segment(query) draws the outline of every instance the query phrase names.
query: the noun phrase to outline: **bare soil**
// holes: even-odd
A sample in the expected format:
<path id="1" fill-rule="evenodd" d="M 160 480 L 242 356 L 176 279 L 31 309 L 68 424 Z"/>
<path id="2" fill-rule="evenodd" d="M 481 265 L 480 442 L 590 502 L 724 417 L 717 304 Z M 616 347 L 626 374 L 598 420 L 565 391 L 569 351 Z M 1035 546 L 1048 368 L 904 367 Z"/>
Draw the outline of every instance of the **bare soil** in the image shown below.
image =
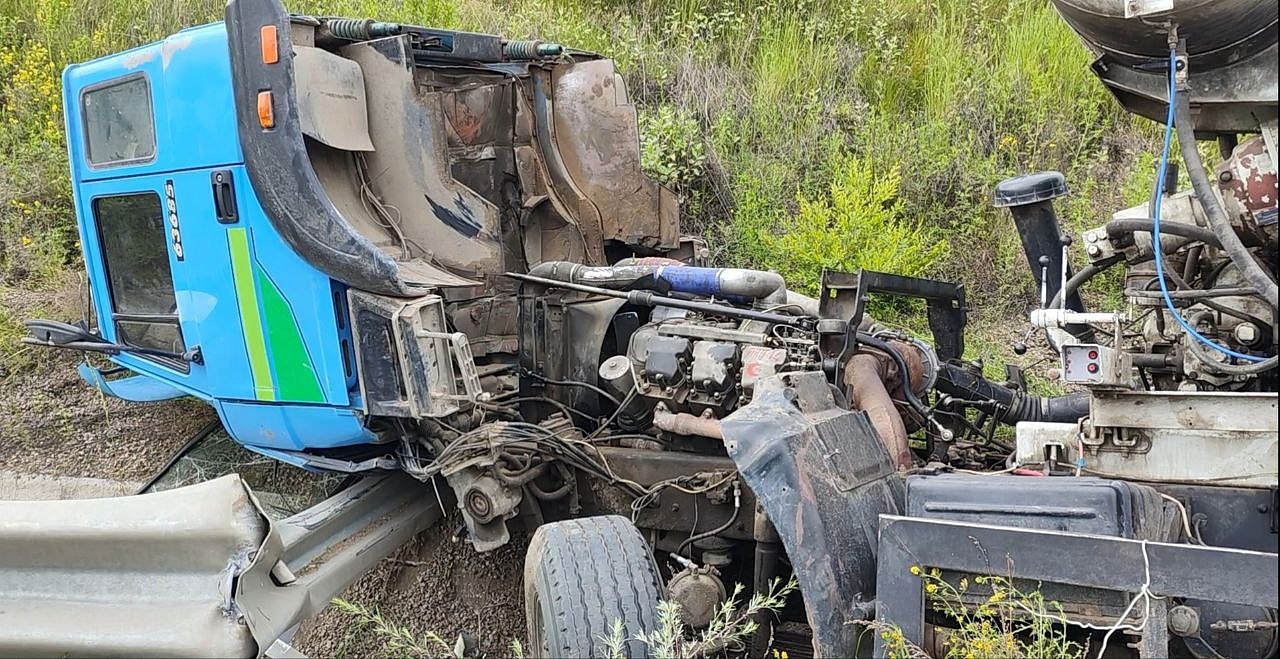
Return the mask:
<path id="1" fill-rule="evenodd" d="M 137 404 L 110 398 L 83 382 L 76 371 L 81 354 L 45 348 L 7 345 L 0 348 L 0 467 L 12 472 L 101 478 L 126 481 L 145 481 L 196 431 L 215 417 L 211 409 L 199 401 L 187 399 L 158 403 Z M 62 320 L 79 316 L 73 280 L 54 291 L 33 291 L 0 287 L 0 304 L 15 318 L 43 317 Z"/>
<path id="2" fill-rule="evenodd" d="M 340 597 L 378 610 L 389 620 L 412 631 L 418 638 L 430 631 L 452 645 L 461 633 L 484 656 L 496 657 L 509 656 L 513 638 L 525 643 L 525 623 L 522 590 L 523 558 L 529 537 L 522 533 L 513 533 L 511 543 L 493 552 L 478 554 L 465 539 L 453 539 L 453 531 L 462 523 L 456 511 L 368 572 L 343 593 Z M 294 642 L 299 650 L 311 657 L 361 657 L 379 654 L 382 639 L 361 629 L 345 614 L 331 607 L 302 625 Z"/>

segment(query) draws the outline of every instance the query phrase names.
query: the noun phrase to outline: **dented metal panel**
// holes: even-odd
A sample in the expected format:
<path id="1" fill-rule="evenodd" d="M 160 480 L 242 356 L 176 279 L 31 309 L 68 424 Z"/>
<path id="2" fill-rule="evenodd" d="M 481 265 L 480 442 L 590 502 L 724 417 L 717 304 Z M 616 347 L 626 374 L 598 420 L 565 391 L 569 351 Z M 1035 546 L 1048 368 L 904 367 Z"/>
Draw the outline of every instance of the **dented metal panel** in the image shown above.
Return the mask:
<path id="1" fill-rule="evenodd" d="M 644 175 L 640 165 L 639 132 L 635 109 L 630 100 L 622 77 L 615 72 L 612 60 L 601 59 L 576 63 L 553 71 L 554 141 L 565 168 L 587 202 L 581 210 L 595 216 L 603 239 L 651 247 L 675 248 L 678 237 L 678 205 L 672 192 Z"/>
<path id="2" fill-rule="evenodd" d="M 230 475 L 198 485 L 146 495 L 92 500 L 0 502 L 0 593 L 0 656 L 254 656 L 258 647 L 232 600 L 233 577 L 249 565 L 252 556 L 267 535 L 267 521 L 238 476 Z"/>
<path id="3" fill-rule="evenodd" d="M 366 478 L 312 508 L 276 523 L 246 572 L 236 582 L 235 602 L 246 618 L 259 647 L 265 648 L 302 620 L 321 611 L 334 596 L 392 552 L 441 518 L 442 512 L 439 496 L 433 487 L 401 473 Z"/>

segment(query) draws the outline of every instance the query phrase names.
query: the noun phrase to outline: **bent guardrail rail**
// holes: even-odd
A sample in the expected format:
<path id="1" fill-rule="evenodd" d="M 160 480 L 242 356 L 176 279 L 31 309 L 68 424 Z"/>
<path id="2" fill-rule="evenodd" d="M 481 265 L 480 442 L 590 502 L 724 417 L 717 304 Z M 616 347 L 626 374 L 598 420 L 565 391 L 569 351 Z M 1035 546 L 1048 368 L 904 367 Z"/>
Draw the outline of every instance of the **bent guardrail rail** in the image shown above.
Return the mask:
<path id="1" fill-rule="evenodd" d="M 404 542 L 439 519 L 442 510 L 429 486 L 399 474 L 365 478 L 304 512 L 276 522 L 269 519 L 239 476 L 233 474 L 195 485 L 156 493 L 116 498 L 61 501 L 0 501 L 0 655 L 44 656 L 93 655 L 141 656 L 256 656 L 299 621 L 323 608 L 331 597 Z"/>

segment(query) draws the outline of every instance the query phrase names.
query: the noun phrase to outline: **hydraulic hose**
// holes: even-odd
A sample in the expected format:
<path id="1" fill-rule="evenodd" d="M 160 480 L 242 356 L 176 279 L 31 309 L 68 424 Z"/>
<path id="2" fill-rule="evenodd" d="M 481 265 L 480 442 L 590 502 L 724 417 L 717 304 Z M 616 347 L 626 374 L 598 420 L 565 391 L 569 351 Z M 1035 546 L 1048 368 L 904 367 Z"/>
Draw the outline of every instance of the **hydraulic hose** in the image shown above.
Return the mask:
<path id="1" fill-rule="evenodd" d="M 1214 193 L 1198 152 L 1194 132 L 1194 120 L 1190 111 L 1190 91 L 1183 88 L 1174 101 L 1174 121 L 1177 138 L 1196 197 L 1205 211 L 1213 232 L 1217 236 L 1224 251 L 1240 271 L 1249 285 L 1256 289 L 1273 308 L 1277 306 L 1278 285 L 1271 277 L 1254 259 L 1235 231 Z M 1168 225 L 1161 225 L 1161 231 L 1169 231 Z"/>
<path id="2" fill-rule="evenodd" d="M 1123 255 L 1116 255 L 1085 266 L 1071 277 L 1060 289 L 1053 299 L 1048 304 L 1048 308 L 1057 308 L 1060 304 L 1063 295 L 1076 291 L 1081 286 L 1116 263 L 1123 261 Z"/>
<path id="3" fill-rule="evenodd" d="M 1072 423 L 1089 414 L 1089 392 L 1079 392 L 1053 397 L 1038 397 L 994 383 L 955 364 L 942 364 L 936 386 L 939 391 L 948 395 L 970 400 L 981 399 L 993 400 L 1007 410 L 998 418 L 1005 423 L 1011 425 L 1024 421 Z"/>
<path id="4" fill-rule="evenodd" d="M 1162 222 L 1160 226 L 1161 233 L 1175 235 L 1203 242 L 1215 247 L 1222 247 L 1221 242 L 1213 231 L 1204 228 L 1183 223 L 1168 223 Z M 1112 220 L 1106 223 L 1105 229 L 1109 237 L 1113 237 L 1119 234 L 1139 232 L 1153 233 L 1155 225 L 1155 220 L 1147 218 L 1122 218 Z"/>

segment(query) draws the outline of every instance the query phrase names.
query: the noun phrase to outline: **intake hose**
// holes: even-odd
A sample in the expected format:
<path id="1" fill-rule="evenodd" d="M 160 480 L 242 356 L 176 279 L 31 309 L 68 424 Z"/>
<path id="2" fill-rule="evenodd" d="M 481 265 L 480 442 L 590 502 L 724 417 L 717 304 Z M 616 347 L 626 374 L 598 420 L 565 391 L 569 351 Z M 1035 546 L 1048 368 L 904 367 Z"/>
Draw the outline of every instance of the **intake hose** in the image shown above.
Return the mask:
<path id="1" fill-rule="evenodd" d="M 617 290 L 653 290 L 661 293 L 674 292 L 705 296 L 751 299 L 767 307 L 781 307 L 789 304 L 785 280 L 775 272 L 735 268 L 712 268 L 658 264 L 601 266 L 589 266 L 563 261 L 549 261 L 535 266 L 529 271 L 530 275 L 563 282 L 588 285 Z"/>
<path id="2" fill-rule="evenodd" d="M 1089 392 L 1079 392 L 1053 397 L 1039 397 L 992 382 L 956 364 L 948 363 L 942 365 L 935 387 L 938 391 L 951 396 L 968 400 L 991 400 L 1003 406 L 1007 411 L 999 417 L 1002 422 L 1011 425 L 1024 421 L 1074 423 L 1089 414 Z"/>
<path id="3" fill-rule="evenodd" d="M 1177 93 L 1174 105 L 1174 123 L 1178 141 L 1196 197 L 1207 215 L 1211 229 L 1218 238 L 1224 251 L 1239 270 L 1247 282 L 1263 296 L 1265 302 L 1273 307 L 1277 307 L 1278 285 L 1265 270 L 1255 260 L 1240 238 L 1223 210 L 1207 176 L 1198 152 L 1194 132 L 1194 122 L 1190 110 L 1190 93 Z"/>

